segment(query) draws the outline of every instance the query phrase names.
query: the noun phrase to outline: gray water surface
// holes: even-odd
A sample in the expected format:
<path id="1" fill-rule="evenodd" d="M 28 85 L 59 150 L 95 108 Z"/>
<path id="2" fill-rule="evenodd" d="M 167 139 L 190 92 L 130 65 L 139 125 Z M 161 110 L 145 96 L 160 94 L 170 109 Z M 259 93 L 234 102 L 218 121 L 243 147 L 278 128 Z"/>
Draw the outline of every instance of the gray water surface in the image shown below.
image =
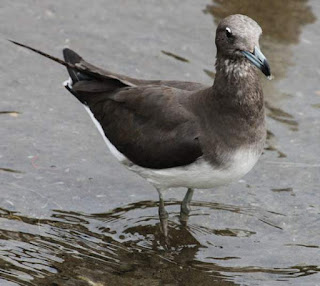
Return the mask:
<path id="1" fill-rule="evenodd" d="M 320 109 L 320 60 L 318 53 L 320 41 L 319 24 L 320 6 L 317 0 L 264 1 L 174 0 L 149 0 L 91 1 L 16 1 L 2 0 L 0 4 L 0 86 L 1 92 L 0 115 L 0 285 L 84 285 L 152 285 L 320 285 Z M 268 81 L 262 76 L 266 100 L 268 128 L 268 141 L 263 155 L 252 171 L 238 182 L 212 190 L 196 190 L 192 204 L 192 211 L 188 227 L 184 228 L 179 224 L 178 215 L 185 190 L 172 189 L 165 194 L 167 209 L 170 215 L 169 224 L 170 248 L 165 249 L 158 221 L 157 192 L 141 178 L 129 172 L 113 158 L 82 106 L 60 84 L 68 77 L 65 68 L 6 42 L 7 38 L 25 43 L 60 57 L 62 49 L 67 46 L 80 53 L 86 60 L 116 72 L 140 78 L 190 80 L 211 84 L 214 77 L 214 33 L 219 19 L 234 13 L 246 14 L 257 20 L 264 30 L 261 46 L 270 63 L 275 80 Z"/>

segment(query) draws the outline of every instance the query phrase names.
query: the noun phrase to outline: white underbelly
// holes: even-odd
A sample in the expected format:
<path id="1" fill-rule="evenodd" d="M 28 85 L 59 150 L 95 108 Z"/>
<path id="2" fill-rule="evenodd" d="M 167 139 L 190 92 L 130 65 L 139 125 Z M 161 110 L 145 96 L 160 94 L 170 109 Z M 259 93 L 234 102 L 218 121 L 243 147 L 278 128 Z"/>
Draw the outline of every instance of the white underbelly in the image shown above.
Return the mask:
<path id="1" fill-rule="evenodd" d="M 251 150 L 239 150 L 230 157 L 231 161 L 227 168 L 220 168 L 213 166 L 208 162 L 202 158 L 200 158 L 195 162 L 189 165 L 185 166 L 163 169 L 149 169 L 134 165 L 129 168 L 143 177 L 149 182 L 159 188 L 181 187 L 206 189 L 227 184 L 235 180 L 239 179 L 250 171 L 257 161 L 260 155 L 250 151 Z"/>
<path id="2" fill-rule="evenodd" d="M 205 189 L 211 188 L 229 183 L 235 180 L 239 179 L 251 170 L 262 153 L 255 148 L 243 148 L 236 150 L 233 154 L 229 154 L 230 162 L 226 168 L 218 168 L 211 165 L 201 157 L 195 162 L 189 165 L 185 166 L 163 169 L 151 169 L 142 167 L 134 164 L 125 156 L 117 150 L 115 146 L 111 143 L 105 135 L 100 123 L 96 119 L 88 107 L 84 106 L 102 136 L 110 151 L 115 157 L 129 169 L 144 178 L 157 188 L 164 189 L 174 187 L 181 187 Z"/>

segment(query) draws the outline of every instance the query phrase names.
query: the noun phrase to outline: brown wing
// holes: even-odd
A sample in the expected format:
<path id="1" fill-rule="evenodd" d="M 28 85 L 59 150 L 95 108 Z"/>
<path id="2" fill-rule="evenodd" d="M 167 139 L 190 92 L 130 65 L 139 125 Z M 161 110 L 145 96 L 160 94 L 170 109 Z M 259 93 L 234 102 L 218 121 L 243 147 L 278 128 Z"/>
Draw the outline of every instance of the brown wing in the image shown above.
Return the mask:
<path id="1" fill-rule="evenodd" d="M 100 123 L 106 135 L 116 148 L 133 162 L 143 167 L 160 169 L 186 165 L 195 161 L 202 153 L 199 142 L 199 131 L 192 114 L 184 106 L 182 102 L 187 96 L 188 92 L 205 88 L 202 84 L 189 82 L 140 80 L 117 74 L 98 68 L 84 61 L 80 56 L 70 49 L 64 49 L 63 53 L 65 61 L 23 44 L 11 40 L 12 43 L 30 50 L 50 59 L 66 67 L 73 82 L 73 87 L 66 84 L 66 88 L 84 104 L 88 105 L 96 118 Z"/>
<path id="2" fill-rule="evenodd" d="M 195 161 L 202 153 L 199 143 L 199 132 L 193 116 L 183 105 L 187 96 L 185 91 L 163 86 L 122 87 L 112 91 L 102 91 L 103 88 L 101 83 L 92 81 L 82 81 L 73 86 L 73 90 L 83 98 L 102 127 L 106 136 L 116 148 L 134 163 L 143 167 L 156 169 L 167 168 L 186 165 Z"/>

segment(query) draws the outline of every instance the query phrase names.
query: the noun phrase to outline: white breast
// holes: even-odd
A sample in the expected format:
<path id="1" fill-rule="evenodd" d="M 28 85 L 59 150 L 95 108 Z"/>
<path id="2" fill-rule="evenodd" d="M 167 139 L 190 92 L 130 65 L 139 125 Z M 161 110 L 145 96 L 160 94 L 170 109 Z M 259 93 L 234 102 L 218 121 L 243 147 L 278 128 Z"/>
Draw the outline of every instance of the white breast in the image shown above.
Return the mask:
<path id="1" fill-rule="evenodd" d="M 115 146 L 111 143 L 105 135 L 100 123 L 96 119 L 88 107 L 84 106 L 103 138 L 111 153 L 130 170 L 137 173 L 157 188 L 162 189 L 176 187 L 198 188 L 203 189 L 211 188 L 229 183 L 240 178 L 250 171 L 257 161 L 261 153 L 254 148 L 240 149 L 234 152 L 230 157 L 231 161 L 227 168 L 217 168 L 211 165 L 201 157 L 195 162 L 187 166 L 178 167 L 163 169 L 152 169 L 141 167 L 132 163 L 129 159 L 117 150 Z"/>

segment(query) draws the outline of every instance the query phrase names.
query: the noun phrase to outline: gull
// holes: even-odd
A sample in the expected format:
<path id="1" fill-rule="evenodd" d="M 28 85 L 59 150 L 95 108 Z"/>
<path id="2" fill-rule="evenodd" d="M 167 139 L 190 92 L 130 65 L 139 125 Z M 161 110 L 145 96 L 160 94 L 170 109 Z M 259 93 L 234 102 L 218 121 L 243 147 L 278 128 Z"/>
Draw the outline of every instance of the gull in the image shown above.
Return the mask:
<path id="1" fill-rule="evenodd" d="M 195 189 L 210 189 L 238 180 L 253 168 L 261 154 L 264 146 L 266 135 L 264 100 L 258 73 L 260 69 L 267 77 L 271 76 L 270 67 L 259 47 L 259 39 L 263 31 L 254 20 L 244 15 L 236 14 L 224 18 L 217 27 L 215 41 L 217 49 L 216 62 L 216 75 L 212 86 L 207 86 L 200 83 L 169 80 L 144 80 L 118 74 L 92 65 L 70 49 L 63 49 L 64 61 L 41 51 L 14 41 L 10 42 L 31 50 L 63 65 L 67 68 L 70 77 L 64 84 L 67 90 L 76 97 L 83 106 L 99 131 L 111 153 L 128 169 L 138 174 L 155 187 L 159 195 L 159 215 L 161 227 L 164 237 L 168 236 L 167 224 L 168 214 L 165 208 L 163 193 L 170 188 L 184 187 L 188 189 L 181 205 L 180 220 L 183 225 L 187 224 L 190 211 L 190 203 Z"/>

